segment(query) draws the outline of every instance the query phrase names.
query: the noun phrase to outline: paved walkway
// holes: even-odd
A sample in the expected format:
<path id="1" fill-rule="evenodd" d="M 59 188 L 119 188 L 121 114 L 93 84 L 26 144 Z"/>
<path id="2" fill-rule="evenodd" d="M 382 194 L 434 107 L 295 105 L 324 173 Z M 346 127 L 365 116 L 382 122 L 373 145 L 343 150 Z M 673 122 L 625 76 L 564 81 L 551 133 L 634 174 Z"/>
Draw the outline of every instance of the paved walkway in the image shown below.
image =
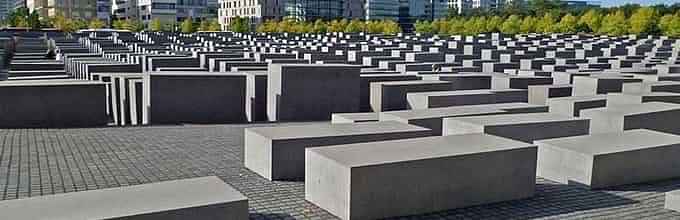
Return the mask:
<path id="1" fill-rule="evenodd" d="M 56 129 L 30 129 L 0 130 L 0 200 L 5 200 L 68 192 L 97 189 L 203 176 L 216 175 L 242 192 L 249 198 L 251 219 L 334 219 L 332 215 L 304 200 L 303 182 L 270 182 L 243 167 L 243 128 L 256 125 L 189 125 L 175 126 L 120 128 Z M 530 199 L 446 211 L 419 216 L 405 217 L 399 219 L 581 219 L 680 219 L 680 213 L 663 209 L 664 197 L 662 193 L 680 188 L 680 179 L 594 191 L 554 183 L 539 178 L 537 182 L 537 195 Z"/>

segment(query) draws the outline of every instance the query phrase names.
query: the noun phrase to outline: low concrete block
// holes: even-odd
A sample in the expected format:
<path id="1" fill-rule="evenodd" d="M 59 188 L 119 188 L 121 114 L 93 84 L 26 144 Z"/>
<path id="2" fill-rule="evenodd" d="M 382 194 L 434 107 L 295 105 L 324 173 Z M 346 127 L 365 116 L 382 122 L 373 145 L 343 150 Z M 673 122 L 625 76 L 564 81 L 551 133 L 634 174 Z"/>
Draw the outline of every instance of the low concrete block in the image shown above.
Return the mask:
<path id="1" fill-rule="evenodd" d="M 637 93 L 633 94 L 621 93 L 611 93 L 607 94 L 607 106 L 617 105 L 621 105 L 640 104 L 646 102 L 660 102 L 673 103 L 680 104 L 680 93 L 660 92 L 651 92 L 647 93 Z"/>
<path id="2" fill-rule="evenodd" d="M 435 81 L 420 80 L 416 81 L 381 82 L 371 83 L 371 100 L 370 100 L 372 109 L 376 112 L 402 110 L 409 109 L 407 98 L 407 93 L 414 92 L 441 91 L 448 91 L 452 89 L 452 83 L 445 81 Z"/>
<path id="3" fill-rule="evenodd" d="M 68 127 L 84 127 L 103 126 L 107 124 L 108 120 L 106 112 L 106 91 L 105 84 L 100 82 L 68 80 L 30 80 L 26 81 L 6 81 L 0 82 L 0 128 L 22 128 L 33 127 L 37 128 Z"/>
<path id="4" fill-rule="evenodd" d="M 549 107 L 549 112 L 563 115 L 579 117 L 581 110 L 585 109 L 598 108 L 605 107 L 607 103 L 607 95 L 595 95 L 593 96 L 577 96 L 554 98 L 550 98 L 547 100 L 547 104 Z"/>
<path id="5" fill-rule="evenodd" d="M 322 124 L 294 126 L 245 128 L 245 166 L 251 170 L 270 180 L 293 180 L 304 178 L 304 148 L 353 143 L 369 142 L 430 136 L 432 132 L 428 129 L 403 123 L 388 121 L 386 122 L 371 122 L 351 124 Z"/>
<path id="6" fill-rule="evenodd" d="M 550 97 L 551 98 L 562 97 L 566 97 L 571 96 L 572 92 L 572 85 L 535 85 L 528 87 L 528 101 L 530 104 L 545 105 Z"/>
<path id="7" fill-rule="evenodd" d="M 513 89 L 503 89 L 499 90 L 469 90 L 449 91 L 407 93 L 407 99 L 410 109 L 420 109 L 444 107 L 470 105 L 474 105 L 500 103 L 521 102 L 527 102 L 527 90 Z"/>
<path id="8" fill-rule="evenodd" d="M 212 176 L 139 185 L 59 194 L 4 201 L 0 202 L 0 210 L 4 218 L 11 219 L 166 219 L 170 220 L 191 219 L 203 219 L 210 220 L 227 219 L 244 220 L 248 219 L 248 199 L 236 190 L 216 177 Z"/>
<path id="9" fill-rule="evenodd" d="M 373 111 L 370 105 L 370 84 L 374 82 L 404 81 L 420 80 L 420 77 L 414 75 L 398 74 L 360 74 L 360 112 L 369 112 Z"/>
<path id="10" fill-rule="evenodd" d="M 502 104 L 493 104 L 479 105 L 461 106 L 412 110 L 384 112 L 380 113 L 380 121 L 396 121 L 415 125 L 431 129 L 434 135 L 441 135 L 443 125 L 442 124 L 442 118 L 471 116 L 500 114 L 519 113 L 525 113 L 548 112 L 548 106 L 533 105 L 525 103 L 504 103 Z"/>
<path id="11" fill-rule="evenodd" d="M 341 113 L 333 114 L 332 116 L 331 123 L 335 124 L 344 123 L 350 123 L 371 122 L 375 122 L 379 121 L 379 113 L 375 113 L 371 112 L 369 113 Z"/>
<path id="12" fill-rule="evenodd" d="M 621 92 L 624 83 L 638 82 L 642 82 L 642 79 L 637 79 L 625 77 L 617 76 L 590 76 L 586 77 L 580 76 L 575 76 L 573 82 L 573 96 L 590 96 L 598 94 L 604 94 L 612 92 Z"/>
<path id="13" fill-rule="evenodd" d="M 665 103 L 659 102 L 647 102 L 647 103 L 627 105 L 622 105 L 608 106 L 605 108 L 589 109 L 581 111 L 581 116 L 591 119 L 590 133 L 596 133 L 619 132 L 626 130 L 639 129 L 649 129 L 674 134 L 680 134 L 680 126 L 678 126 L 678 118 L 680 118 L 680 104 Z"/>
<path id="14" fill-rule="evenodd" d="M 451 135 L 475 133 L 484 133 L 529 143 L 538 140 L 583 135 L 588 134 L 589 130 L 589 119 L 578 118 L 551 113 L 531 113 L 526 114 L 491 115 L 467 117 L 445 118 L 443 122 L 443 135 Z"/>
<path id="15" fill-rule="evenodd" d="M 305 199 L 343 219 L 371 219 L 418 214 L 463 207 L 532 197 L 535 189 L 536 147 L 525 143 L 485 134 L 462 135 L 431 137 L 391 141 L 343 145 L 306 149 L 305 186 Z"/>
<path id="16" fill-rule="evenodd" d="M 665 193 L 665 203 L 664 208 L 667 209 L 680 212 L 680 190 L 674 190 L 676 191 L 672 191 Z"/>
<path id="17" fill-rule="evenodd" d="M 599 188 L 661 180 L 680 177 L 680 160 L 676 160 L 680 153 L 680 136 L 649 130 L 639 129 L 619 132 L 605 133 L 537 141 L 538 149 L 537 175 L 557 182 L 583 185 L 593 188 Z"/>

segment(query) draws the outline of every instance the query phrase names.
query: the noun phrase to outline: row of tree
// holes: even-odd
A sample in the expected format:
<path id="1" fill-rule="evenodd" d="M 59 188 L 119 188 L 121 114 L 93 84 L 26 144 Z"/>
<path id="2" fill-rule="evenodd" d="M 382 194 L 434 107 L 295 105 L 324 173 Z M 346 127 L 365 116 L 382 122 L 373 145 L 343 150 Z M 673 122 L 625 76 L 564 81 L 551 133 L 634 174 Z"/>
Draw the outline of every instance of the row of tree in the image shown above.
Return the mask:
<path id="1" fill-rule="evenodd" d="M 220 25 L 216 19 L 207 19 L 197 22 L 190 18 L 183 20 L 177 28 L 175 23 L 163 23 L 158 19 L 154 19 L 149 22 L 148 26 L 144 25 L 141 21 L 129 19 L 114 19 L 110 25 L 105 21 L 98 19 L 90 19 L 89 21 L 77 18 L 67 18 L 60 14 L 49 17 L 42 17 L 34 10 L 31 14 L 27 8 L 19 8 L 9 13 L 6 19 L 2 21 L 2 25 L 13 27 L 33 29 L 48 28 L 53 28 L 67 32 L 73 32 L 82 29 L 100 29 L 110 26 L 115 29 L 134 31 L 140 31 L 144 30 L 153 31 L 173 31 L 178 30 L 186 33 L 190 33 L 198 31 L 220 31 Z"/>
<path id="2" fill-rule="evenodd" d="M 290 19 L 284 19 L 283 21 L 269 20 L 261 24 L 257 27 L 256 31 L 262 33 L 318 33 L 335 32 L 356 33 L 360 32 L 385 34 L 392 35 L 402 32 L 402 30 L 398 23 L 392 20 L 384 20 L 364 21 L 356 19 L 350 21 L 346 19 L 329 21 L 317 20 L 313 22 L 297 21 Z"/>
<path id="3" fill-rule="evenodd" d="M 589 33 L 616 36 L 631 34 L 641 35 L 650 34 L 661 34 L 674 37 L 680 37 L 680 12 L 673 14 L 663 14 L 653 7 L 639 7 L 628 15 L 624 10 L 618 10 L 605 13 L 599 9 L 591 9 L 580 15 L 568 13 L 562 16 L 557 13 L 545 13 L 541 16 L 525 15 L 527 16 L 511 15 L 506 17 L 498 16 L 463 16 L 431 21 L 419 21 L 414 25 L 416 32 L 420 33 L 446 35 L 474 35 L 482 33 L 500 32 L 508 34 L 527 33 Z"/>

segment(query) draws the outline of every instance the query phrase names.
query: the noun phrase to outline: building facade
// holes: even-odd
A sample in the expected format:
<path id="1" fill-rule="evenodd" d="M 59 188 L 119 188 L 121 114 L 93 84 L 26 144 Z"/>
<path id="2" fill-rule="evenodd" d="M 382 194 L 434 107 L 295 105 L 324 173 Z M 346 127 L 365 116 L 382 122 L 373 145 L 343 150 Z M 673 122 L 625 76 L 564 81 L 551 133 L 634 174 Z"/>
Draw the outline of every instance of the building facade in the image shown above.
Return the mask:
<path id="1" fill-rule="evenodd" d="M 514 0 L 448 0 L 448 4 L 450 8 L 454 8 L 459 14 L 465 13 L 473 9 L 487 9 L 492 10 L 502 8 L 505 3 Z"/>
<path id="2" fill-rule="evenodd" d="M 108 24 L 111 20 L 112 9 L 111 8 L 111 0 L 97 0 L 96 3 L 96 10 L 97 18 L 103 21 Z"/>
<path id="3" fill-rule="evenodd" d="M 97 17 L 97 0 L 26 0 L 26 6 L 30 12 L 37 11 L 41 17 L 49 17 L 59 15 L 61 15 L 67 18 L 74 18 L 89 20 Z"/>
<path id="4" fill-rule="evenodd" d="M 135 10 L 140 21 L 147 27 L 151 21 L 156 19 L 160 21 L 162 25 L 169 25 L 174 27 L 177 22 L 178 18 L 177 13 L 177 0 L 138 0 L 136 10 Z"/>
<path id="5" fill-rule="evenodd" d="M 0 0 L 0 20 L 4 20 L 8 15 L 14 8 L 14 1 L 12 0 Z"/>
<path id="6" fill-rule="evenodd" d="M 400 9 L 404 10 L 403 1 L 399 0 L 365 0 L 364 8 L 365 14 L 365 20 L 381 20 L 385 19 L 398 20 L 400 14 Z M 404 13 L 403 10 L 401 13 Z"/>
<path id="7" fill-rule="evenodd" d="M 219 21 L 223 29 L 228 29 L 228 25 L 235 17 L 247 18 L 253 26 L 268 20 L 273 19 L 280 20 L 284 18 L 289 18 L 304 21 L 313 21 L 319 19 L 327 20 L 341 18 L 353 19 L 354 18 L 364 18 L 364 0 L 220 0 L 219 3 L 218 15 Z"/>
<path id="8" fill-rule="evenodd" d="M 254 25 L 258 24 L 266 20 L 273 19 L 281 20 L 285 15 L 285 8 L 286 0 L 219 0 L 218 19 L 223 30 L 227 30 L 230 23 L 235 17 L 246 18 Z"/>

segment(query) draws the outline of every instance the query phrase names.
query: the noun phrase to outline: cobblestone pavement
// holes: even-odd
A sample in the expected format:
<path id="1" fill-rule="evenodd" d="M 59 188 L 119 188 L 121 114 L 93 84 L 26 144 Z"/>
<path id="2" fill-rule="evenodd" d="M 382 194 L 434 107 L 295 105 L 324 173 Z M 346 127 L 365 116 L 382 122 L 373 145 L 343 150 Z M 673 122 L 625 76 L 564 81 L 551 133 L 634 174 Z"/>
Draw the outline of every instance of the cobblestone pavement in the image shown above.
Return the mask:
<path id="1" fill-rule="evenodd" d="M 216 175 L 249 197 L 251 219 L 334 219 L 332 215 L 304 200 L 303 182 L 270 182 L 243 167 L 243 129 L 251 125 L 187 125 L 181 126 L 70 129 L 20 129 L 0 130 L 0 200 L 6 200 L 52 194 L 123 186 L 178 179 Z M 680 219 L 680 213 L 663 209 L 664 197 L 662 193 L 680 188 L 680 179 L 592 191 L 574 186 L 562 185 L 538 178 L 537 191 L 533 198 L 433 213 L 419 216 L 403 217 L 397 219 Z"/>

